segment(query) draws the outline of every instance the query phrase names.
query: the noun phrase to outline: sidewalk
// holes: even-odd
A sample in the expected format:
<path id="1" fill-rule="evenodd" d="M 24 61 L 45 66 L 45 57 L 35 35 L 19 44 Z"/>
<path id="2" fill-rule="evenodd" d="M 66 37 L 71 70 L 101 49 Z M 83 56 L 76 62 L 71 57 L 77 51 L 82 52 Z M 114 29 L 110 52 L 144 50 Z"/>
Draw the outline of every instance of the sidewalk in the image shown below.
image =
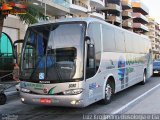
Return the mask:
<path id="1" fill-rule="evenodd" d="M 6 90 L 5 89 L 5 93 L 7 96 L 10 95 L 17 93 L 19 91 L 17 91 L 15 86 L 14 86 L 10 88 Z"/>
<path id="2" fill-rule="evenodd" d="M 148 95 L 141 101 L 137 104 L 131 108 L 126 112 L 124 113 L 127 114 L 159 114 L 160 112 L 160 87 L 159 87 L 154 91 L 152 92 Z"/>
<path id="3" fill-rule="evenodd" d="M 0 85 L 1 83 L 4 88 L 5 88 L 4 93 L 7 95 L 11 95 L 17 92 L 16 87 L 14 87 L 18 84 L 17 81 L 11 80 L 6 81 L 4 82 L 5 81 L 1 82 L 0 81 Z"/>

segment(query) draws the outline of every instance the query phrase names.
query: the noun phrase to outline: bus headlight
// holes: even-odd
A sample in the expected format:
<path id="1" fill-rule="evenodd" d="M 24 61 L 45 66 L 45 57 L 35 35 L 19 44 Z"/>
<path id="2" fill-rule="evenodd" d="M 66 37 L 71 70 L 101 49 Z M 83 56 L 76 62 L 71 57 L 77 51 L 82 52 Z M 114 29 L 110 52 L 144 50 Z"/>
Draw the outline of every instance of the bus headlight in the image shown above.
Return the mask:
<path id="1" fill-rule="evenodd" d="M 67 90 L 62 93 L 65 95 L 76 95 L 82 93 L 83 89 L 73 89 L 71 90 Z"/>
<path id="2" fill-rule="evenodd" d="M 21 98 L 21 101 L 24 102 L 26 100 L 23 98 Z"/>
<path id="3" fill-rule="evenodd" d="M 28 93 L 31 91 L 25 88 L 21 88 L 22 93 L 23 92 Z"/>

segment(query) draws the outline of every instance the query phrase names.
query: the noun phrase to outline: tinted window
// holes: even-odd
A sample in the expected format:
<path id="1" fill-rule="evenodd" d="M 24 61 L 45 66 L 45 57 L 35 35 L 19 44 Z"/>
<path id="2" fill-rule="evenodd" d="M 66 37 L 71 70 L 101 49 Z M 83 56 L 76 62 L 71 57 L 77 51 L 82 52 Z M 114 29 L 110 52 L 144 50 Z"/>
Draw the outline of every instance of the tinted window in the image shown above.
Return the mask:
<path id="1" fill-rule="evenodd" d="M 103 26 L 102 25 L 102 30 L 103 34 L 102 39 L 103 37 L 103 47 L 105 52 L 111 51 L 115 51 L 116 47 L 115 43 L 115 39 L 114 35 L 115 37 L 114 29 L 109 27 L 110 26 L 105 26 L 107 25 Z"/>
<path id="2" fill-rule="evenodd" d="M 125 36 L 126 40 L 125 38 L 126 48 L 126 52 L 133 52 L 134 47 L 133 44 L 132 40 L 133 41 L 132 39 L 132 35 L 128 33 L 125 33 Z"/>
<path id="3" fill-rule="evenodd" d="M 150 45 L 148 41 L 148 39 L 142 37 L 131 33 L 126 32 L 128 33 L 125 33 L 125 38 L 126 48 L 126 52 L 137 53 L 145 53 L 149 52 Z"/>
<path id="4" fill-rule="evenodd" d="M 125 52 L 125 48 L 124 37 L 124 32 L 119 30 L 115 30 L 115 34 L 116 48 L 117 51 Z"/>

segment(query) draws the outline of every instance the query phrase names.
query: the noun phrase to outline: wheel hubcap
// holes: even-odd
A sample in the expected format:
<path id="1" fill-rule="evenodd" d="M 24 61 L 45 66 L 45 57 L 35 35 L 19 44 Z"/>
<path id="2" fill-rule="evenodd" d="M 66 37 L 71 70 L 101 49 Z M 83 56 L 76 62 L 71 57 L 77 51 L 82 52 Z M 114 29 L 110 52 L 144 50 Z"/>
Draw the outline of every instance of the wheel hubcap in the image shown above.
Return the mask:
<path id="1" fill-rule="evenodd" d="M 112 89 L 110 85 L 108 83 L 105 90 L 105 93 L 107 100 L 110 100 L 112 93 Z"/>

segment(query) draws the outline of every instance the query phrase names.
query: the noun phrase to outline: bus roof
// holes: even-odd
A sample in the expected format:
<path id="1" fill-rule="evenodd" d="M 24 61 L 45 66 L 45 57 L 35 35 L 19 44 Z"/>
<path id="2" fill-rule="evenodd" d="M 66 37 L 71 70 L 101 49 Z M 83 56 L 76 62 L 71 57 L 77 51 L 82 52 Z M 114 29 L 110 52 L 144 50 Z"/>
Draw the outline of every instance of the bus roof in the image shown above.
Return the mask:
<path id="1" fill-rule="evenodd" d="M 98 18 L 86 17 L 83 17 L 79 18 L 72 18 L 58 19 L 49 21 L 45 21 L 30 25 L 32 26 L 30 27 L 35 26 L 41 25 L 54 23 L 69 22 L 82 21 L 87 23 L 94 22 L 99 22 L 107 25 L 113 28 L 115 28 L 121 30 L 125 32 L 129 32 L 130 33 L 144 38 L 149 40 L 149 37 L 145 35 L 140 35 L 136 33 L 132 32 L 122 28 L 109 23 L 103 20 L 97 19 Z"/>
<path id="2" fill-rule="evenodd" d="M 103 20 L 100 20 L 96 18 L 88 17 L 82 18 L 84 17 L 80 18 L 71 18 L 59 19 L 48 21 L 44 21 L 37 23 L 36 23 L 30 26 L 35 26 L 40 25 L 53 23 L 62 22 L 70 22 L 79 21 L 83 21 L 88 23 L 91 22 L 95 21 L 99 22 L 97 21 L 102 22 Z M 104 21 L 104 22 L 105 22 L 106 21 Z"/>

